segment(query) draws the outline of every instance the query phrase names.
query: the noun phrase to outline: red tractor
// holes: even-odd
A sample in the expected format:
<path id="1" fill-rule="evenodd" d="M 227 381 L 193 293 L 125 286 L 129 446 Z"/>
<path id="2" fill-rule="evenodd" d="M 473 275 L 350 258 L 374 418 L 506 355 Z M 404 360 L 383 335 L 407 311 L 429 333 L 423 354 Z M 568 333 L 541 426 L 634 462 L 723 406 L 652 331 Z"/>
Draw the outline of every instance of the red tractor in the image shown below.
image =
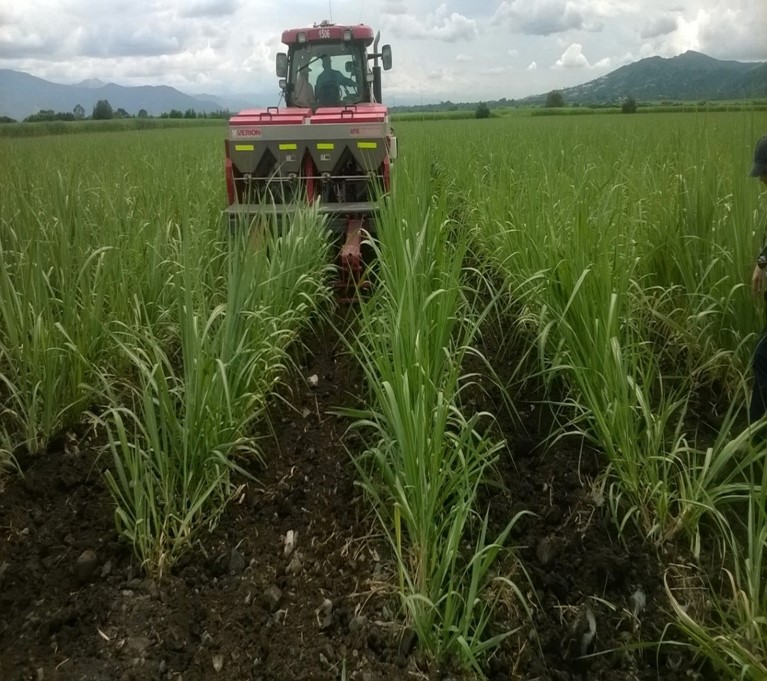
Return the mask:
<path id="1" fill-rule="evenodd" d="M 328 225 L 338 240 L 340 249 L 341 286 L 352 288 L 360 282 L 363 269 L 361 247 L 363 230 L 374 233 L 378 197 L 389 192 L 391 167 L 397 152 L 396 139 L 390 126 L 387 107 L 381 103 L 381 64 L 385 70 L 391 69 L 391 48 L 386 44 L 378 51 L 378 38 L 367 25 L 341 26 L 324 21 L 311 27 L 287 30 L 281 36 L 289 51 L 277 54 L 276 71 L 286 106 L 245 110 L 230 119 L 226 150 L 227 212 L 232 223 L 251 225 L 256 217 L 287 216 L 301 203 L 317 204 L 319 211 L 327 215 Z"/>

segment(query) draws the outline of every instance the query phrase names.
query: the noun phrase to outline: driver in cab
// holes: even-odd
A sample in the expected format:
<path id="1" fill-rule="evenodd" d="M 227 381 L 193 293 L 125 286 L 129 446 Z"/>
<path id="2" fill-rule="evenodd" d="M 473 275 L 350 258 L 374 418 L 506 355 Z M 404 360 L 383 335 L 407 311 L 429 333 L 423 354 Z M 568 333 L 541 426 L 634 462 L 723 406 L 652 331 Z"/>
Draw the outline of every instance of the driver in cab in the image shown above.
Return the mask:
<path id="1" fill-rule="evenodd" d="M 339 71 L 332 68 L 331 57 L 325 54 L 321 59 L 323 69 L 316 80 L 315 91 L 318 105 L 323 106 L 341 105 L 340 87 L 354 88 L 356 93 L 357 85 L 355 81 L 345 76 Z"/>

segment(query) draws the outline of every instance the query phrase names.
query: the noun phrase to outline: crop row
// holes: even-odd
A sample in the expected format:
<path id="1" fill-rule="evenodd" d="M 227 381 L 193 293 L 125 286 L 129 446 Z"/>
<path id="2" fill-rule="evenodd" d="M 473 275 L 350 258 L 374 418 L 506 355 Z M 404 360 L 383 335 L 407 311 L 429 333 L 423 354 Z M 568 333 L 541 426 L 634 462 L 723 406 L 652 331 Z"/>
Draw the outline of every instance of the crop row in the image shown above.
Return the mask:
<path id="1" fill-rule="evenodd" d="M 329 246 L 322 221 L 311 210 L 299 215 L 289 231 L 276 219 L 264 226 L 260 248 L 253 248 L 244 229 L 227 230 L 218 206 L 215 157 L 204 160 L 180 138 L 163 140 L 169 155 L 140 155 L 110 135 L 112 166 L 102 162 L 90 170 L 88 154 L 74 144 L 67 167 L 60 167 L 53 143 L 37 149 L 45 156 L 6 167 L 0 225 L 0 434 L 6 467 L 12 454 L 34 454 L 44 449 L 53 436 L 88 420 L 103 425 L 113 462 L 106 479 L 115 500 L 117 529 L 130 540 L 143 567 L 161 576 L 189 546 L 195 530 L 216 520 L 234 490 L 231 474 L 240 458 L 260 455 L 251 438 L 251 423 L 263 417 L 267 398 L 286 369 L 288 349 L 328 295 Z M 164 179 L 176 176 L 178 183 L 167 186 Z"/>

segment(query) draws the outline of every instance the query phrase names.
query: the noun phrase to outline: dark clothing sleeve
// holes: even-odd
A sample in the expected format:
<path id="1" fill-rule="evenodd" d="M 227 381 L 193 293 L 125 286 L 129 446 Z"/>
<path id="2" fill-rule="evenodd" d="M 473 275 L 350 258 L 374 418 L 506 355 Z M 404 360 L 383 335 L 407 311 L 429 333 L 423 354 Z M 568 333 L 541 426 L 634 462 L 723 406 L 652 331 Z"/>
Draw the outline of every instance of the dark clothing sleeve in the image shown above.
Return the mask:
<path id="1" fill-rule="evenodd" d="M 317 79 L 317 86 L 320 86 L 331 83 L 338 87 L 343 86 L 352 87 L 356 87 L 356 83 L 352 80 L 346 77 L 340 72 L 336 70 L 322 71 Z"/>
<path id="2" fill-rule="evenodd" d="M 767 268 L 767 240 L 763 246 L 758 256 L 757 261 L 757 265 L 762 269 Z"/>
<path id="3" fill-rule="evenodd" d="M 765 228 L 763 243 L 763 246 L 757 258 L 757 266 L 762 270 L 767 270 L 767 228 Z M 767 342 L 766 342 L 762 351 L 765 367 L 763 371 L 763 387 L 764 398 L 767 399 Z M 765 302 L 765 327 L 767 330 L 767 291 L 766 289 L 763 295 Z"/>
<path id="4" fill-rule="evenodd" d="M 767 269 L 767 221 L 764 225 L 762 243 L 762 247 L 758 255 L 756 263 L 763 270 Z M 762 222 L 762 219 L 759 219 L 759 222 Z"/>

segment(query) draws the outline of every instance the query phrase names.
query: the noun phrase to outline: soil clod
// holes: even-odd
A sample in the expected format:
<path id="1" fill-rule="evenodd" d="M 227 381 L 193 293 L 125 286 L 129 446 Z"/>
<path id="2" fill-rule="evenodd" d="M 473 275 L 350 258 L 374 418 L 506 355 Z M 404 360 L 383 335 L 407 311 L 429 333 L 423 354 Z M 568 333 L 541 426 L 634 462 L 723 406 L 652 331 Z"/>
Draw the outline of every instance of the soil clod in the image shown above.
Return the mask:
<path id="1" fill-rule="evenodd" d="M 407 627 L 404 631 L 400 640 L 399 649 L 399 656 L 403 658 L 407 658 L 413 650 L 417 642 L 417 635 L 414 629 Z"/>
<path id="2" fill-rule="evenodd" d="M 272 585 L 263 592 L 263 601 L 266 608 L 270 613 L 274 613 L 277 609 L 282 599 L 283 593 L 281 589 L 275 585 Z"/>
<path id="3" fill-rule="evenodd" d="M 79 584 L 86 584 L 92 579 L 98 563 L 98 558 L 96 553 L 93 549 L 84 550 L 77 559 L 75 567 L 75 575 Z"/>
<path id="4" fill-rule="evenodd" d="M 240 552 L 235 548 L 233 548 L 230 553 L 229 562 L 229 575 L 240 575 L 244 570 L 246 566 L 246 561 Z"/>
<path id="5" fill-rule="evenodd" d="M 367 625 L 367 618 L 362 615 L 354 617 L 349 624 L 349 633 L 354 634 L 364 630 Z"/>

